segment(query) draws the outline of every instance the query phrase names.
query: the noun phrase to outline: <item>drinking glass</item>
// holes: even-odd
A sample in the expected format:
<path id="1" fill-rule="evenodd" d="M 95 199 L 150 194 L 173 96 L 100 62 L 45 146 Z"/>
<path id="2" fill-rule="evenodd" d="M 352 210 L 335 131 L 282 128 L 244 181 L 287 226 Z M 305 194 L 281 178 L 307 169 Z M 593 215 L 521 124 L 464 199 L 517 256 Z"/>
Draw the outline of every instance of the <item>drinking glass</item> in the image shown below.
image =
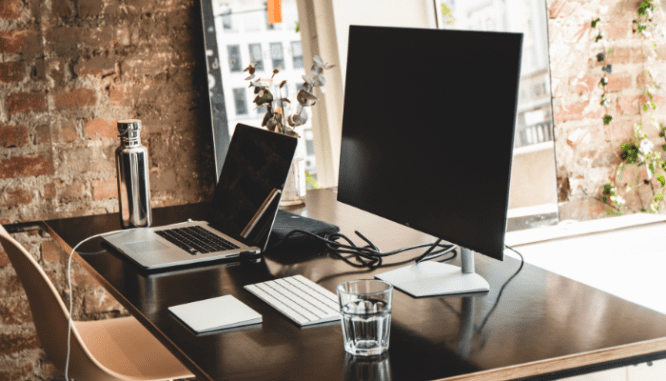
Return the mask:
<path id="1" fill-rule="evenodd" d="M 361 356 L 372 356 L 382 354 L 388 350 L 389 344 L 393 286 L 383 281 L 372 279 L 362 279 L 345 282 L 337 286 L 337 292 L 342 318 L 342 330 L 345 350 L 352 355 Z"/>

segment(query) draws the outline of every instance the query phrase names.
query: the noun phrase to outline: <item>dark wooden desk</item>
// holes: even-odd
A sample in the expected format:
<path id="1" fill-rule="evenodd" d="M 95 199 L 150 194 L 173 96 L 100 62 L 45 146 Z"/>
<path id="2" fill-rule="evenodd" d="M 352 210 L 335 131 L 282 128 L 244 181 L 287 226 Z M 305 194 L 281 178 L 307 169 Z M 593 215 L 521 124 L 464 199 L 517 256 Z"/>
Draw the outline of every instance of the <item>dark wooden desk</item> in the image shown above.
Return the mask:
<path id="1" fill-rule="evenodd" d="M 355 359 L 344 353 L 339 323 L 309 328 L 300 328 L 245 290 L 244 285 L 297 274 L 301 274 L 332 291 L 342 281 L 358 278 L 371 278 L 375 272 L 355 269 L 324 252 L 291 252 L 266 253 L 265 259 L 240 262 L 218 262 L 171 271 L 144 272 L 113 252 L 75 256 L 121 303 L 175 353 L 201 379 L 228 380 L 357 380 L 369 373 L 383 380 L 482 380 L 553 379 L 666 357 L 666 316 L 568 279 L 527 264 L 505 290 L 496 308 L 483 327 L 481 325 L 497 299 L 500 288 L 518 267 L 519 262 L 510 257 L 501 262 L 476 254 L 476 270 L 490 282 L 491 292 L 476 296 L 415 299 L 395 290 L 390 350 L 387 357 L 374 360 Z M 348 237 L 357 229 L 386 250 L 423 242 L 432 242 L 433 238 L 336 202 L 334 193 L 321 190 L 307 194 L 307 216 L 337 224 Z M 167 307 L 230 293 L 263 315 L 263 324 L 248 329 L 197 336 L 168 313 Z M 45 228 L 61 246 L 68 250 L 85 237 L 119 228 L 118 216 L 113 214 L 45 221 Z M 206 216 L 206 204 L 154 209 L 154 224 L 161 225 Z M 94 252 L 104 248 L 98 239 L 80 247 L 80 252 Z M 395 263 L 417 254 L 407 253 L 385 262 Z"/>

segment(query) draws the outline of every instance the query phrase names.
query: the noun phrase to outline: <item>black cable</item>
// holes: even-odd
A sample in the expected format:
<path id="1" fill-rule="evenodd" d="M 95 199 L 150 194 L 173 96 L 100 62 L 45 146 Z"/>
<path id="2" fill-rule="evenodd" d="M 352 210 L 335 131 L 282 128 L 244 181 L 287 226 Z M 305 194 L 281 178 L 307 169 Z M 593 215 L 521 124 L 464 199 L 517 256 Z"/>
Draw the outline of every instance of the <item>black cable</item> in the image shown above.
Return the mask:
<path id="1" fill-rule="evenodd" d="M 383 258 L 389 256 L 407 251 L 425 247 L 428 247 L 427 251 L 415 258 L 399 263 L 403 264 L 415 261 L 420 262 L 426 260 L 431 260 L 448 253 L 454 250 L 457 246 L 453 245 L 442 244 L 440 238 L 434 243 L 418 244 L 387 252 L 381 252 L 379 248 L 371 241 L 359 232 L 355 230 L 355 233 L 368 244 L 364 246 L 358 246 L 351 241 L 347 236 L 337 233 L 329 235 L 323 237 L 307 231 L 295 229 L 286 234 L 281 240 L 270 248 L 273 249 L 281 244 L 291 236 L 299 233 L 314 238 L 323 242 L 332 253 L 349 265 L 357 268 L 364 267 L 375 268 L 383 265 Z M 448 261 L 456 257 L 454 255 L 443 261 Z M 343 244 L 338 240 L 343 240 L 348 244 Z M 435 250 L 438 246 L 441 250 Z M 356 262 L 351 261 L 352 257 Z M 346 257 L 345 254 L 351 254 Z"/>
<path id="2" fill-rule="evenodd" d="M 512 276 L 504 283 L 499 292 L 496 300 L 479 327 L 477 332 L 479 332 L 483 329 L 489 318 L 497 306 L 504 290 L 507 285 L 515 278 L 522 269 L 524 265 L 524 257 L 517 251 L 511 247 L 507 245 L 504 246 L 509 249 L 515 253 L 520 257 L 520 266 Z"/>

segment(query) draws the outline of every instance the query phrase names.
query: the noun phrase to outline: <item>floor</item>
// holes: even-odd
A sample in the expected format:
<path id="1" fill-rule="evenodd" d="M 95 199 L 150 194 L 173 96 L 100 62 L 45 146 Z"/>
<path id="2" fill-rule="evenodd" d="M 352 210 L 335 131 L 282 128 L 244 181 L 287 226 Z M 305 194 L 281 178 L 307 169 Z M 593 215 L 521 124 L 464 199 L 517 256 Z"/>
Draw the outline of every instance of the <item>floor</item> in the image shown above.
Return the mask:
<path id="1" fill-rule="evenodd" d="M 602 290 L 622 298 L 666 314 L 666 277 L 664 273 L 666 266 L 666 222 L 657 222 L 649 224 L 617 229 L 609 231 L 591 233 L 528 244 L 514 244 L 513 247 L 525 257 L 526 262 Z M 641 381 L 666 380 L 666 359 L 649 364 L 644 364 L 564 379 L 568 381 Z M 511 245 L 511 239 L 507 235 L 507 244 Z M 507 255 L 516 256 L 507 249 Z"/>

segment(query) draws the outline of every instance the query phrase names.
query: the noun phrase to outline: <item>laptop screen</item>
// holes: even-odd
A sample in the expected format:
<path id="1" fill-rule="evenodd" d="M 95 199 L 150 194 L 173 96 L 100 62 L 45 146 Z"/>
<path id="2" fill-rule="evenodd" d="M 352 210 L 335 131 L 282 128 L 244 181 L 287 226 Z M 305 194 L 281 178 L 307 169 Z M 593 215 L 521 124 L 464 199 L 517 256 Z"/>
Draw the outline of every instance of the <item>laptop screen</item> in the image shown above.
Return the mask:
<path id="1" fill-rule="evenodd" d="M 277 211 L 281 195 L 298 142 L 295 138 L 238 123 L 234 131 L 216 188 L 208 220 L 213 227 L 235 238 L 243 238 L 246 243 L 259 247 L 264 251 Z"/>

